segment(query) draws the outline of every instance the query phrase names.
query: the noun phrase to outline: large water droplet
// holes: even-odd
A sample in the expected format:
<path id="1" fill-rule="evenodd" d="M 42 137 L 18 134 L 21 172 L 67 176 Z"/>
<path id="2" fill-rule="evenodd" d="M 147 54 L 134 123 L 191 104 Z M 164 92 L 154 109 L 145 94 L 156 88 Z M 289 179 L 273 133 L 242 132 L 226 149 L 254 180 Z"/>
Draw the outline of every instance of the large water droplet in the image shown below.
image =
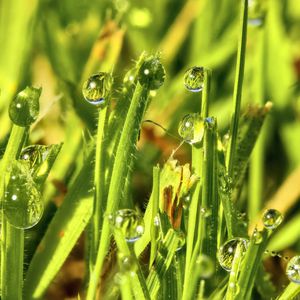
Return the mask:
<path id="1" fill-rule="evenodd" d="M 300 284 L 300 256 L 293 256 L 295 257 L 291 258 L 287 265 L 286 272 L 287 276 L 289 280 L 295 283 Z"/>
<path id="2" fill-rule="evenodd" d="M 9 174 L 6 179 L 7 185 L 6 183 L 5 195 L 3 205 L 3 209 L 9 223 L 17 228 L 23 229 L 27 229 L 32 227 L 38 223 L 41 218 L 43 213 L 44 207 L 41 196 L 37 188 L 30 175 L 29 170 L 26 170 L 24 165 L 20 162 L 16 162 L 11 166 L 11 170 L 7 173 Z"/>
<path id="3" fill-rule="evenodd" d="M 17 95 L 11 102 L 9 108 L 9 114 L 11 121 L 15 124 L 19 126 L 24 127 L 31 125 L 37 118 L 39 113 L 39 98 L 41 93 L 41 89 L 37 89 L 32 87 L 26 87 L 24 90 L 17 94 Z"/>
<path id="4" fill-rule="evenodd" d="M 108 73 L 102 72 L 96 73 L 98 74 L 93 75 L 86 80 L 83 85 L 82 92 L 85 99 L 87 101 L 91 104 L 98 106 L 101 105 L 105 105 L 110 94 L 113 81 L 112 76 Z"/>
<path id="5" fill-rule="evenodd" d="M 140 238 L 143 235 L 144 231 L 144 222 L 142 217 L 137 211 L 130 209 L 121 209 L 110 215 L 108 217 L 111 224 L 113 226 L 117 229 L 121 230 L 127 242 L 134 242 Z"/>
<path id="6" fill-rule="evenodd" d="M 202 90 L 203 89 L 204 81 L 204 68 L 202 67 L 192 67 L 187 70 L 184 75 L 184 84 L 187 89 L 192 92 L 198 92 Z"/>
<path id="7" fill-rule="evenodd" d="M 215 267 L 213 262 L 211 258 L 208 256 L 204 254 L 200 254 L 202 255 L 199 255 L 196 261 L 196 267 L 199 268 L 200 276 L 202 278 L 207 279 L 211 277 L 213 275 Z"/>
<path id="8" fill-rule="evenodd" d="M 219 262 L 222 268 L 227 271 L 230 272 L 232 267 L 232 263 L 235 255 L 235 251 L 236 251 L 238 245 L 241 245 L 242 253 L 242 255 L 244 255 L 247 249 L 249 241 L 247 239 L 243 238 L 235 238 L 226 242 L 222 245 L 218 251 L 217 256 Z"/>
<path id="9" fill-rule="evenodd" d="M 183 138 L 185 142 L 192 144 L 199 143 L 202 141 L 204 133 L 204 124 L 202 119 L 199 114 L 195 113 L 191 113 L 193 114 L 187 114 L 187 115 L 183 117 L 179 124 L 178 131 L 179 135 Z"/>
<path id="10" fill-rule="evenodd" d="M 265 15 L 265 10 L 263 6 L 262 0 L 249 0 L 248 5 L 248 24 L 255 27 L 261 26 L 263 24 Z"/>
<path id="11" fill-rule="evenodd" d="M 274 209 L 269 209 L 264 212 L 262 219 L 265 228 L 266 228 L 270 230 L 274 230 L 275 229 L 281 224 L 283 220 L 283 216 L 278 210 Z"/>
<path id="12" fill-rule="evenodd" d="M 151 90 L 155 90 L 159 88 L 164 82 L 165 76 L 165 70 L 158 57 L 150 57 L 143 62 L 139 70 L 138 75 L 138 80 L 141 85 Z"/>

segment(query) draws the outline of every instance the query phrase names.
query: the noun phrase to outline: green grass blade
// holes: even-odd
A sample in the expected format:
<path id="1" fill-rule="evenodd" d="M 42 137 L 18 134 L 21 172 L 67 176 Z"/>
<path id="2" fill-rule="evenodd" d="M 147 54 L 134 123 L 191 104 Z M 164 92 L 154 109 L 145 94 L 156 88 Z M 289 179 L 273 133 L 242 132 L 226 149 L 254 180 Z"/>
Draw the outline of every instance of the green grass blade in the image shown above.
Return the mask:
<path id="1" fill-rule="evenodd" d="M 120 201 L 120 197 L 124 188 L 128 172 L 127 166 L 128 166 L 127 158 L 130 157 L 134 149 L 138 138 L 140 126 L 142 121 L 143 116 L 148 105 L 149 87 L 147 86 L 143 86 L 139 83 L 137 83 L 131 102 L 125 122 L 116 153 L 108 194 L 106 212 L 108 215 L 114 212 L 118 208 Z M 104 218 L 99 247 L 94 271 L 91 275 L 90 283 L 87 294 L 87 299 L 94 299 L 99 278 L 109 244 L 110 238 L 110 233 L 109 222 L 107 218 Z"/>
<path id="2" fill-rule="evenodd" d="M 92 214 L 93 206 L 93 202 L 92 197 L 88 191 L 91 190 L 92 173 L 91 166 L 93 159 L 94 151 L 90 150 L 90 154 L 80 172 L 70 188 L 62 205 L 57 211 L 48 228 L 30 264 L 26 277 L 24 287 L 24 299 L 37 299 L 42 297 L 47 288 L 52 281 L 62 265 L 78 239 L 88 222 Z"/>
<path id="3" fill-rule="evenodd" d="M 229 176 L 232 176 L 233 170 L 233 164 L 235 159 L 235 155 L 237 139 L 239 124 L 240 112 L 242 93 L 242 89 L 244 74 L 244 69 L 246 53 L 247 27 L 248 0 L 242 0 L 241 13 L 241 27 L 239 41 L 237 56 L 236 73 L 234 89 L 233 98 L 234 111 L 230 130 L 230 136 L 229 147 L 227 151 L 226 164 Z"/>
<path id="4" fill-rule="evenodd" d="M 169 229 L 169 230 L 164 239 L 157 255 L 155 263 L 150 272 L 147 279 L 147 285 L 149 289 L 150 293 L 151 299 L 155 298 L 158 292 L 161 285 L 161 281 L 162 281 L 173 260 L 176 250 L 178 246 L 178 238 L 176 233 L 173 229 Z"/>

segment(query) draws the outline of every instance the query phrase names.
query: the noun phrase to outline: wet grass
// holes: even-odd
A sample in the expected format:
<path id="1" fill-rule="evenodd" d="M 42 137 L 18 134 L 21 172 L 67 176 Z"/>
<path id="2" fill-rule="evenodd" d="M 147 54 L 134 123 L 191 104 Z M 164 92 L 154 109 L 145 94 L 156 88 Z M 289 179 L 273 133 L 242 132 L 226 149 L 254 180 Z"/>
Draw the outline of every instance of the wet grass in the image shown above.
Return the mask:
<path id="1" fill-rule="evenodd" d="M 224 0 L 219 2 L 187 0 L 185 4 L 165 0 L 137 3 L 130 1 L 103 1 L 92 5 L 88 3 L 33 1 L 29 11 L 26 1 L 0 2 L 0 40 L 6 37 L 0 58 L 0 78 L 1 98 L 0 107 L 1 131 L 0 198 L 2 202 L 1 267 L 1 299 L 62 299 L 68 297 L 121 299 L 294 299 L 300 291 L 300 285 L 288 280 L 285 269 L 290 258 L 300 253 L 297 230 L 299 213 L 299 93 L 297 79 L 299 53 L 291 46 L 300 40 L 297 34 L 300 15 L 296 0 L 287 0 L 285 5 L 275 0 L 255 11 L 247 1 Z M 112 86 L 103 84 L 99 96 L 107 95 L 103 105 L 97 106 L 86 101 L 82 94 L 83 82 L 96 72 L 105 72 L 115 78 Z M 34 201 L 28 202 L 32 190 L 43 197 L 44 216 L 36 226 L 16 227 L 18 216 L 36 216 Z M 183 85 L 184 71 L 193 66 L 203 67 L 201 92 L 187 91 Z M 196 142 L 178 135 L 178 124 L 188 112 L 202 118 L 187 126 Z M 281 225 L 278 218 L 262 221 L 263 212 L 271 207 L 285 216 Z M 246 243 L 236 243 L 236 248 L 224 253 L 222 245 L 233 239 L 245 239 Z M 120 208 L 133 210 L 127 219 L 120 219 L 116 213 Z M 49 148 L 37 146 L 34 152 L 24 152 L 27 145 L 53 145 Z M 41 95 L 32 89 L 23 90 L 25 85 L 42 87 Z M 13 175 L 20 179 L 20 188 L 10 191 L 15 185 Z M 7 203 L 16 208 L 16 214 L 7 211 Z M 253 23 L 261 21 L 261 26 L 249 26 L 249 19 Z M 137 222 L 136 215 L 143 219 L 143 226 Z M 11 174 L 18 165 L 20 174 Z M 66 287 L 76 281 L 70 292 Z"/>

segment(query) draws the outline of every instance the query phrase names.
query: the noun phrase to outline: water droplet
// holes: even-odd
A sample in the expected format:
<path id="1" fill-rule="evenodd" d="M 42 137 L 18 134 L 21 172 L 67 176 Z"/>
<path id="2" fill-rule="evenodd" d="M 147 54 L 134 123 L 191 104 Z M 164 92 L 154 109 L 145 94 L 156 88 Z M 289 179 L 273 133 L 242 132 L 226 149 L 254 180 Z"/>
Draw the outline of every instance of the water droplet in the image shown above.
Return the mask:
<path id="1" fill-rule="evenodd" d="M 150 57 L 143 62 L 139 70 L 138 75 L 138 80 L 141 85 L 151 90 L 155 90 L 159 88 L 164 82 L 165 76 L 165 70 L 158 57 Z"/>
<path id="2" fill-rule="evenodd" d="M 123 80 L 124 88 L 127 90 L 128 89 L 135 84 L 136 77 L 137 75 L 136 76 L 137 71 L 136 68 L 132 68 L 134 69 L 130 69 L 125 75 Z"/>
<path id="3" fill-rule="evenodd" d="M 30 175 L 29 170 L 26 170 L 26 167 L 20 162 L 16 161 L 11 167 L 11 168 L 6 179 L 7 185 L 6 183 L 5 195 L 3 205 L 3 209 L 9 223 L 13 226 L 17 228 L 26 229 L 30 228 L 37 224 L 41 218 L 43 213 L 44 207 L 41 196 L 37 188 Z"/>
<path id="4" fill-rule="evenodd" d="M 17 125 L 23 127 L 29 126 L 37 119 L 39 112 L 39 98 L 41 93 L 41 89 L 30 87 L 26 87 L 24 90 L 17 94 L 16 98 L 11 101 L 9 108 L 9 116 L 12 122 Z"/>
<path id="5" fill-rule="evenodd" d="M 210 278 L 214 273 L 215 269 L 214 264 L 211 258 L 208 256 L 204 254 L 200 254 L 196 260 L 197 268 L 199 268 L 200 272 L 200 277 L 206 279 Z"/>
<path id="6" fill-rule="evenodd" d="M 258 245 L 259 244 L 263 241 L 263 236 L 261 231 L 258 231 L 255 227 L 254 233 L 253 231 L 253 235 L 254 243 Z"/>
<path id="7" fill-rule="evenodd" d="M 300 284 L 300 256 L 293 256 L 295 257 L 291 258 L 287 265 L 286 269 L 286 273 L 289 280 L 295 283 Z"/>
<path id="8" fill-rule="evenodd" d="M 108 216 L 110 222 L 112 226 L 113 226 L 117 229 L 121 230 L 127 242 L 134 242 L 140 238 L 143 235 L 144 231 L 144 222 L 142 217 L 137 211 L 130 209 L 123 209 L 119 210 L 113 214 Z"/>
<path id="9" fill-rule="evenodd" d="M 83 85 L 82 92 L 85 99 L 87 101 L 91 104 L 98 106 L 99 105 L 105 105 L 110 94 L 113 81 L 113 80 L 112 76 L 108 73 L 102 72 L 96 73 L 98 74 L 93 75 L 86 80 Z"/>
<path id="10" fill-rule="evenodd" d="M 32 171 L 33 170 L 38 166 L 45 161 L 49 152 L 49 147 L 40 145 L 32 145 L 23 149 L 20 155 L 20 159 L 25 161 L 29 162 L 29 167 Z"/>
<path id="11" fill-rule="evenodd" d="M 244 255 L 248 247 L 248 245 L 249 241 L 247 239 L 243 238 L 234 238 L 224 243 L 219 249 L 217 254 L 218 260 L 220 264 L 223 269 L 229 272 L 231 271 L 232 264 L 237 246 L 240 244 L 242 247 L 242 255 Z"/>
<path id="12" fill-rule="evenodd" d="M 118 254 L 119 261 L 121 272 L 135 272 L 137 269 L 137 265 L 134 258 L 132 256 L 128 255 Z"/>
<path id="13" fill-rule="evenodd" d="M 159 227 L 160 225 L 160 219 L 159 215 L 158 215 L 154 217 L 154 226 Z"/>
<path id="14" fill-rule="evenodd" d="M 199 114 L 195 113 L 191 114 L 189 114 L 185 115 L 179 124 L 178 131 L 179 135 L 184 139 L 184 141 L 190 144 L 200 143 L 202 141 L 204 133 L 204 124 L 202 119 Z"/>
<path id="15" fill-rule="evenodd" d="M 283 220 L 283 216 L 282 215 L 278 210 L 274 209 L 269 209 L 264 212 L 262 219 L 265 228 L 266 228 L 270 230 L 274 230 L 275 229 L 280 225 Z"/>
<path id="16" fill-rule="evenodd" d="M 229 287 L 231 291 L 231 293 L 234 293 L 236 295 L 239 293 L 240 289 L 238 284 L 233 282 L 230 282 L 229 285 Z"/>
<path id="17" fill-rule="evenodd" d="M 176 232 L 178 239 L 178 245 L 176 251 L 177 251 L 181 250 L 183 246 L 184 246 L 186 241 L 186 237 L 183 231 L 176 231 Z"/>
<path id="18" fill-rule="evenodd" d="M 263 6 L 262 0 L 249 0 L 248 5 L 248 24 L 255 27 L 258 27 L 262 25 L 264 21 L 265 14 L 265 10 Z"/>
<path id="19" fill-rule="evenodd" d="M 191 197 L 190 194 L 185 195 L 182 199 L 183 199 L 182 203 L 183 201 L 183 207 L 184 209 L 188 209 L 191 201 Z"/>
<path id="20" fill-rule="evenodd" d="M 202 67 L 192 67 L 187 70 L 184 75 L 184 84 L 187 89 L 192 92 L 198 92 L 202 90 L 203 89 L 204 79 L 204 68 Z"/>

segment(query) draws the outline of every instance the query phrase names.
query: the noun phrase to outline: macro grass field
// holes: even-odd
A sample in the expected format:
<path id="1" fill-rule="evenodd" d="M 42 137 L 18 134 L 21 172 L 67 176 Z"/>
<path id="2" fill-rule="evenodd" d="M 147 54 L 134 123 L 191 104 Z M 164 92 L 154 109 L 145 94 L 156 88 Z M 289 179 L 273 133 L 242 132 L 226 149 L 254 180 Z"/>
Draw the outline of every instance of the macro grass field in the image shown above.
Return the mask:
<path id="1" fill-rule="evenodd" d="M 0 160 L 1 252 L 0 291 L 2 300 L 35 299 L 210 299 L 276 299 L 281 300 L 300 299 L 300 88 L 300 6 L 297 0 L 159 0 L 126 0 L 100 1 L 0 0 Z"/>

